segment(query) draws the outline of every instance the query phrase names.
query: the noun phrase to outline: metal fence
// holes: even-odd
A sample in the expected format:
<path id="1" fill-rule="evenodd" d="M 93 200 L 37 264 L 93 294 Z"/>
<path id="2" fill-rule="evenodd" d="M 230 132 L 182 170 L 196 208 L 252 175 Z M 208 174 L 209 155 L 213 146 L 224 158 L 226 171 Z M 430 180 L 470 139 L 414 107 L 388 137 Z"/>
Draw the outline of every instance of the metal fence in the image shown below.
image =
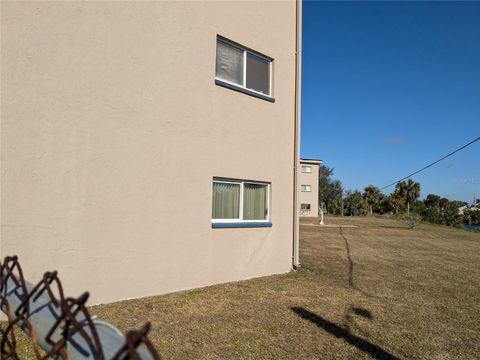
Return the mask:
<path id="1" fill-rule="evenodd" d="M 65 296 L 62 285 L 57 272 L 46 272 L 41 280 L 35 285 L 25 280 L 17 256 L 7 257 L 0 264 L 0 309 L 6 314 L 7 320 L 6 325 L 1 330 L 0 359 L 19 359 L 15 332 L 19 329 L 23 330 L 30 338 L 34 353 L 37 359 L 67 359 L 124 360 L 128 359 L 137 360 L 144 359 L 155 360 L 162 359 L 149 339 L 150 323 L 146 323 L 141 329 L 128 331 L 125 336 L 114 326 L 91 316 L 86 305 L 89 295 L 88 291 L 77 298 Z"/>

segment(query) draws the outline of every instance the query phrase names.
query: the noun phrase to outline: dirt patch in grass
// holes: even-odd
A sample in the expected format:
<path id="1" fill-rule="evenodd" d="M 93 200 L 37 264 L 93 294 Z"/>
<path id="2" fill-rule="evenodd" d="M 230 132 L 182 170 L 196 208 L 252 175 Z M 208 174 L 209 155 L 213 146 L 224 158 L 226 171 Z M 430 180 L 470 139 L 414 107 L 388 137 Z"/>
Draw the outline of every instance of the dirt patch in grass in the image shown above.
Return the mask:
<path id="1" fill-rule="evenodd" d="M 409 229 L 402 223 L 392 220 L 372 218 L 327 218 L 325 223 L 341 226 L 333 227 L 301 226 L 301 252 L 302 270 L 286 274 L 215 286 L 186 292 L 127 301 L 92 307 L 91 311 L 100 318 L 112 322 L 123 330 L 139 327 L 147 320 L 152 322 L 152 339 L 165 359 L 353 359 L 361 358 L 400 359 L 420 358 L 431 359 L 476 359 L 480 351 L 480 235 L 446 227 L 423 224 L 414 229 Z M 302 219 L 302 224 L 316 224 L 317 219 Z"/>

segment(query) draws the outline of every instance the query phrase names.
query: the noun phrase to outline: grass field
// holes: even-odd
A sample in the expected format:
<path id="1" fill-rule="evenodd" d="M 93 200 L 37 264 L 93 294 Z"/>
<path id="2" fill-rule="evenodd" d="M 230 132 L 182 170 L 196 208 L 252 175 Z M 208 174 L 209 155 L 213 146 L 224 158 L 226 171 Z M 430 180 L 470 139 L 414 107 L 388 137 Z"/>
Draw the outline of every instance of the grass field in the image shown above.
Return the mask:
<path id="1" fill-rule="evenodd" d="M 474 359 L 480 356 L 480 234 L 439 226 L 423 225 L 411 230 L 395 220 L 371 218 L 327 218 L 329 224 L 353 225 L 357 227 L 313 227 L 314 220 L 302 220 L 301 233 L 301 271 L 162 296 L 146 298 L 93 307 L 91 312 L 123 329 L 136 328 L 149 319 L 153 326 L 151 337 L 164 359 L 356 359 L 360 358 L 401 359 Z"/>

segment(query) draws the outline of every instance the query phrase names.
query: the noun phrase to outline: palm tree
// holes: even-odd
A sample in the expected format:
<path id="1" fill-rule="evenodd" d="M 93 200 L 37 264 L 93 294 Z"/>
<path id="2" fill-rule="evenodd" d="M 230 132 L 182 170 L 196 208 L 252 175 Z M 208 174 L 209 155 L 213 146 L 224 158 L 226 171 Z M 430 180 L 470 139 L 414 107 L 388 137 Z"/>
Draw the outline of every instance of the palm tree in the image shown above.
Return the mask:
<path id="1" fill-rule="evenodd" d="M 368 203 L 369 211 L 370 215 L 373 215 L 373 206 L 378 205 L 379 202 L 381 197 L 381 193 L 379 189 L 372 185 L 368 185 L 370 186 L 365 187 L 363 195 L 364 200 Z"/>
<path id="2" fill-rule="evenodd" d="M 401 195 L 399 191 L 395 190 L 393 193 L 388 196 L 388 200 L 391 207 L 392 206 L 395 210 L 395 215 L 398 215 L 399 209 L 400 208 L 405 204 L 405 200 L 403 196 Z"/>
<path id="3" fill-rule="evenodd" d="M 410 210 L 410 206 L 411 202 L 415 201 L 420 195 L 420 184 L 410 179 L 407 180 L 409 181 L 404 181 L 397 183 L 396 187 L 396 191 L 405 199 L 407 206 L 407 213 L 409 216 Z"/>

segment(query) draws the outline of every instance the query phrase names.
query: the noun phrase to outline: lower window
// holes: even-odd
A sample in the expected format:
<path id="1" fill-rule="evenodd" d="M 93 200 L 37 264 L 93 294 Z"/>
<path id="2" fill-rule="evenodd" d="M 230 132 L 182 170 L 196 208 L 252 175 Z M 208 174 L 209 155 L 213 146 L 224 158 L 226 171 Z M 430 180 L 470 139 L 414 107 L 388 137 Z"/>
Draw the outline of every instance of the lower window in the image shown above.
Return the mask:
<path id="1" fill-rule="evenodd" d="M 269 222 L 269 209 L 270 187 L 268 183 L 235 180 L 213 179 L 213 185 L 212 208 L 212 223 L 236 223 L 265 222 Z"/>
<path id="2" fill-rule="evenodd" d="M 302 203 L 301 206 L 301 210 L 311 210 L 311 204 Z"/>

